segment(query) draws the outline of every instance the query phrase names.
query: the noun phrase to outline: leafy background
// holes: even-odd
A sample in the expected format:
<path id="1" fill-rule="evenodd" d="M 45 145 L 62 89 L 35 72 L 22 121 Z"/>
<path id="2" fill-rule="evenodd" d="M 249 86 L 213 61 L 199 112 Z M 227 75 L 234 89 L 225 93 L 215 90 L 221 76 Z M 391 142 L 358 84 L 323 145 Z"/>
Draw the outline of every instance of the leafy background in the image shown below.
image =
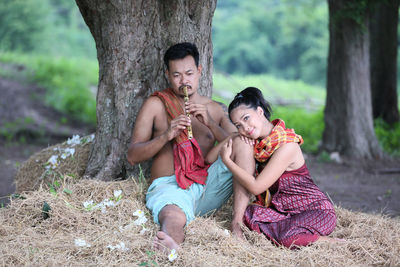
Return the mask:
<path id="1" fill-rule="evenodd" d="M 281 117 L 305 139 L 304 151 L 317 152 L 324 128 L 323 111 L 326 94 L 325 84 L 329 36 L 328 27 L 328 8 L 325 0 L 262 0 L 252 1 L 224 0 L 218 1 L 213 21 L 213 45 L 214 53 L 213 98 L 226 104 L 233 98 L 236 93 L 248 86 L 255 86 L 261 89 L 268 100 L 272 103 L 275 117 Z M 37 83 L 47 89 L 45 103 L 86 123 L 96 125 L 95 96 L 98 77 L 98 66 L 94 41 L 74 1 L 66 0 L 3 0 L 0 6 L 0 76 L 21 80 L 6 65 L 22 66 L 25 81 Z M 375 123 L 376 134 L 385 151 L 390 154 L 400 156 L 400 123 L 390 127 L 378 119 Z M 0 135 L 8 135 L 3 125 L 0 129 Z"/>

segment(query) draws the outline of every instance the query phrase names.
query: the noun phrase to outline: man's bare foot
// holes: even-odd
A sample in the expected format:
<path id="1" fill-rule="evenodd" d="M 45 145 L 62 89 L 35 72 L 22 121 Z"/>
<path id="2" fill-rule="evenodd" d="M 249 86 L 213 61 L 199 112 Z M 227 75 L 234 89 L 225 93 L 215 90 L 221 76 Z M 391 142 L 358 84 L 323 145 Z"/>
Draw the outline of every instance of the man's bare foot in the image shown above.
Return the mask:
<path id="1" fill-rule="evenodd" d="M 180 248 L 173 238 L 164 232 L 163 231 L 159 231 L 156 235 L 155 240 L 154 238 L 153 246 L 157 249 L 164 252 L 169 253 L 173 249 L 177 250 Z"/>
<path id="2" fill-rule="evenodd" d="M 234 237 L 235 236 L 243 240 L 246 238 L 244 238 L 243 229 L 242 231 L 241 227 L 239 223 L 232 222 L 231 226 L 231 230 Z"/>
<path id="3" fill-rule="evenodd" d="M 330 237 L 326 236 L 320 236 L 318 240 L 316 241 L 318 242 L 322 242 L 337 243 L 341 243 L 345 242 L 345 239 L 335 238 Z"/>

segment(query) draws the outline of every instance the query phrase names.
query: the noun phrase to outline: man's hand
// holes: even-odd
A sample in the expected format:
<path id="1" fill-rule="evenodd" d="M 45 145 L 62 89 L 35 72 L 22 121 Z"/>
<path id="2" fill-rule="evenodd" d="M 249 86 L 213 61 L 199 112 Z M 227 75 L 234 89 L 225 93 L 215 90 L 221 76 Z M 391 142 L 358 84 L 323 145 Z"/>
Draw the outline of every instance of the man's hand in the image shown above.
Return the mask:
<path id="1" fill-rule="evenodd" d="M 200 104 L 195 104 L 189 101 L 190 102 L 185 103 L 185 107 L 186 113 L 189 113 L 196 117 L 199 121 L 208 127 L 213 123 L 215 123 L 208 111 L 206 105 Z"/>
<path id="2" fill-rule="evenodd" d="M 190 126 L 191 122 L 190 118 L 187 118 L 189 117 L 185 115 L 181 115 L 177 117 L 170 122 L 170 125 L 166 133 L 168 140 L 169 141 L 173 140 L 176 137 L 184 130 L 186 129 L 186 127 Z"/>

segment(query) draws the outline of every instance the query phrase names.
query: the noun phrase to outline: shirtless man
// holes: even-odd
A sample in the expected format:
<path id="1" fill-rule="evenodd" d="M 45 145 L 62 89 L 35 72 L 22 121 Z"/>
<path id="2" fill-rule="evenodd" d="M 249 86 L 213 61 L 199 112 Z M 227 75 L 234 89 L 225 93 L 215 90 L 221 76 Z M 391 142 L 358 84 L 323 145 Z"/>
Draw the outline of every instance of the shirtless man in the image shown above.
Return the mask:
<path id="1" fill-rule="evenodd" d="M 152 158 L 151 177 L 152 182 L 146 195 L 146 205 L 152 212 L 155 222 L 160 224 L 160 230 L 157 234 L 154 243 L 155 247 L 161 250 L 166 248 L 177 249 L 184 239 L 184 227 L 197 215 L 202 215 L 219 208 L 230 196 L 232 192 L 232 175 L 220 159 L 209 167 L 206 185 L 195 183 L 186 189 L 180 188 L 176 182 L 173 147 L 175 138 L 190 125 L 192 126 L 193 134 L 198 143 L 204 158 L 217 141 L 220 142 L 236 130 L 221 105 L 207 97 L 198 94 L 199 81 L 202 68 L 199 64 L 199 55 L 196 46 L 190 43 L 180 43 L 169 48 L 164 57 L 166 72 L 172 91 L 179 99 L 180 104 L 192 116 L 180 115 L 168 122 L 168 115 L 163 101 L 157 96 L 151 96 L 145 101 L 138 114 L 132 136 L 131 143 L 128 150 L 128 161 L 133 165 Z M 182 85 L 188 86 L 189 103 L 185 105 Z M 241 200 L 238 215 L 243 214 L 246 205 Z M 244 146 L 243 151 L 251 151 L 248 145 L 240 143 Z M 240 216 L 236 220 L 236 224 L 242 220 Z M 238 158 L 234 151 L 233 158 Z M 252 155 L 245 158 L 252 158 Z"/>

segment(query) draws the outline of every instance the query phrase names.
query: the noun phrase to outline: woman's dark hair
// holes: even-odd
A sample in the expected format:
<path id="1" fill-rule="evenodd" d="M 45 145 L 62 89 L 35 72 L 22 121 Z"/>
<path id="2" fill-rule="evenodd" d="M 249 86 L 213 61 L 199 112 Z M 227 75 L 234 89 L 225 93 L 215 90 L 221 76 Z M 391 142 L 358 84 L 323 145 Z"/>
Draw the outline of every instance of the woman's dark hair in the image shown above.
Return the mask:
<path id="1" fill-rule="evenodd" d="M 179 43 L 172 46 L 165 52 L 164 58 L 164 62 L 168 70 L 169 70 L 169 61 L 172 60 L 182 59 L 189 55 L 193 57 L 197 68 L 199 64 L 199 53 L 197 48 L 195 44 L 186 42 L 183 43 Z"/>
<path id="2" fill-rule="evenodd" d="M 235 97 L 230 104 L 228 108 L 229 116 L 230 116 L 232 110 L 236 108 L 241 105 L 244 105 L 255 110 L 260 106 L 263 109 L 265 117 L 269 120 L 272 113 L 272 110 L 270 105 L 264 98 L 261 91 L 257 88 L 253 87 L 247 87 L 247 88 L 243 90 L 235 96 Z"/>

